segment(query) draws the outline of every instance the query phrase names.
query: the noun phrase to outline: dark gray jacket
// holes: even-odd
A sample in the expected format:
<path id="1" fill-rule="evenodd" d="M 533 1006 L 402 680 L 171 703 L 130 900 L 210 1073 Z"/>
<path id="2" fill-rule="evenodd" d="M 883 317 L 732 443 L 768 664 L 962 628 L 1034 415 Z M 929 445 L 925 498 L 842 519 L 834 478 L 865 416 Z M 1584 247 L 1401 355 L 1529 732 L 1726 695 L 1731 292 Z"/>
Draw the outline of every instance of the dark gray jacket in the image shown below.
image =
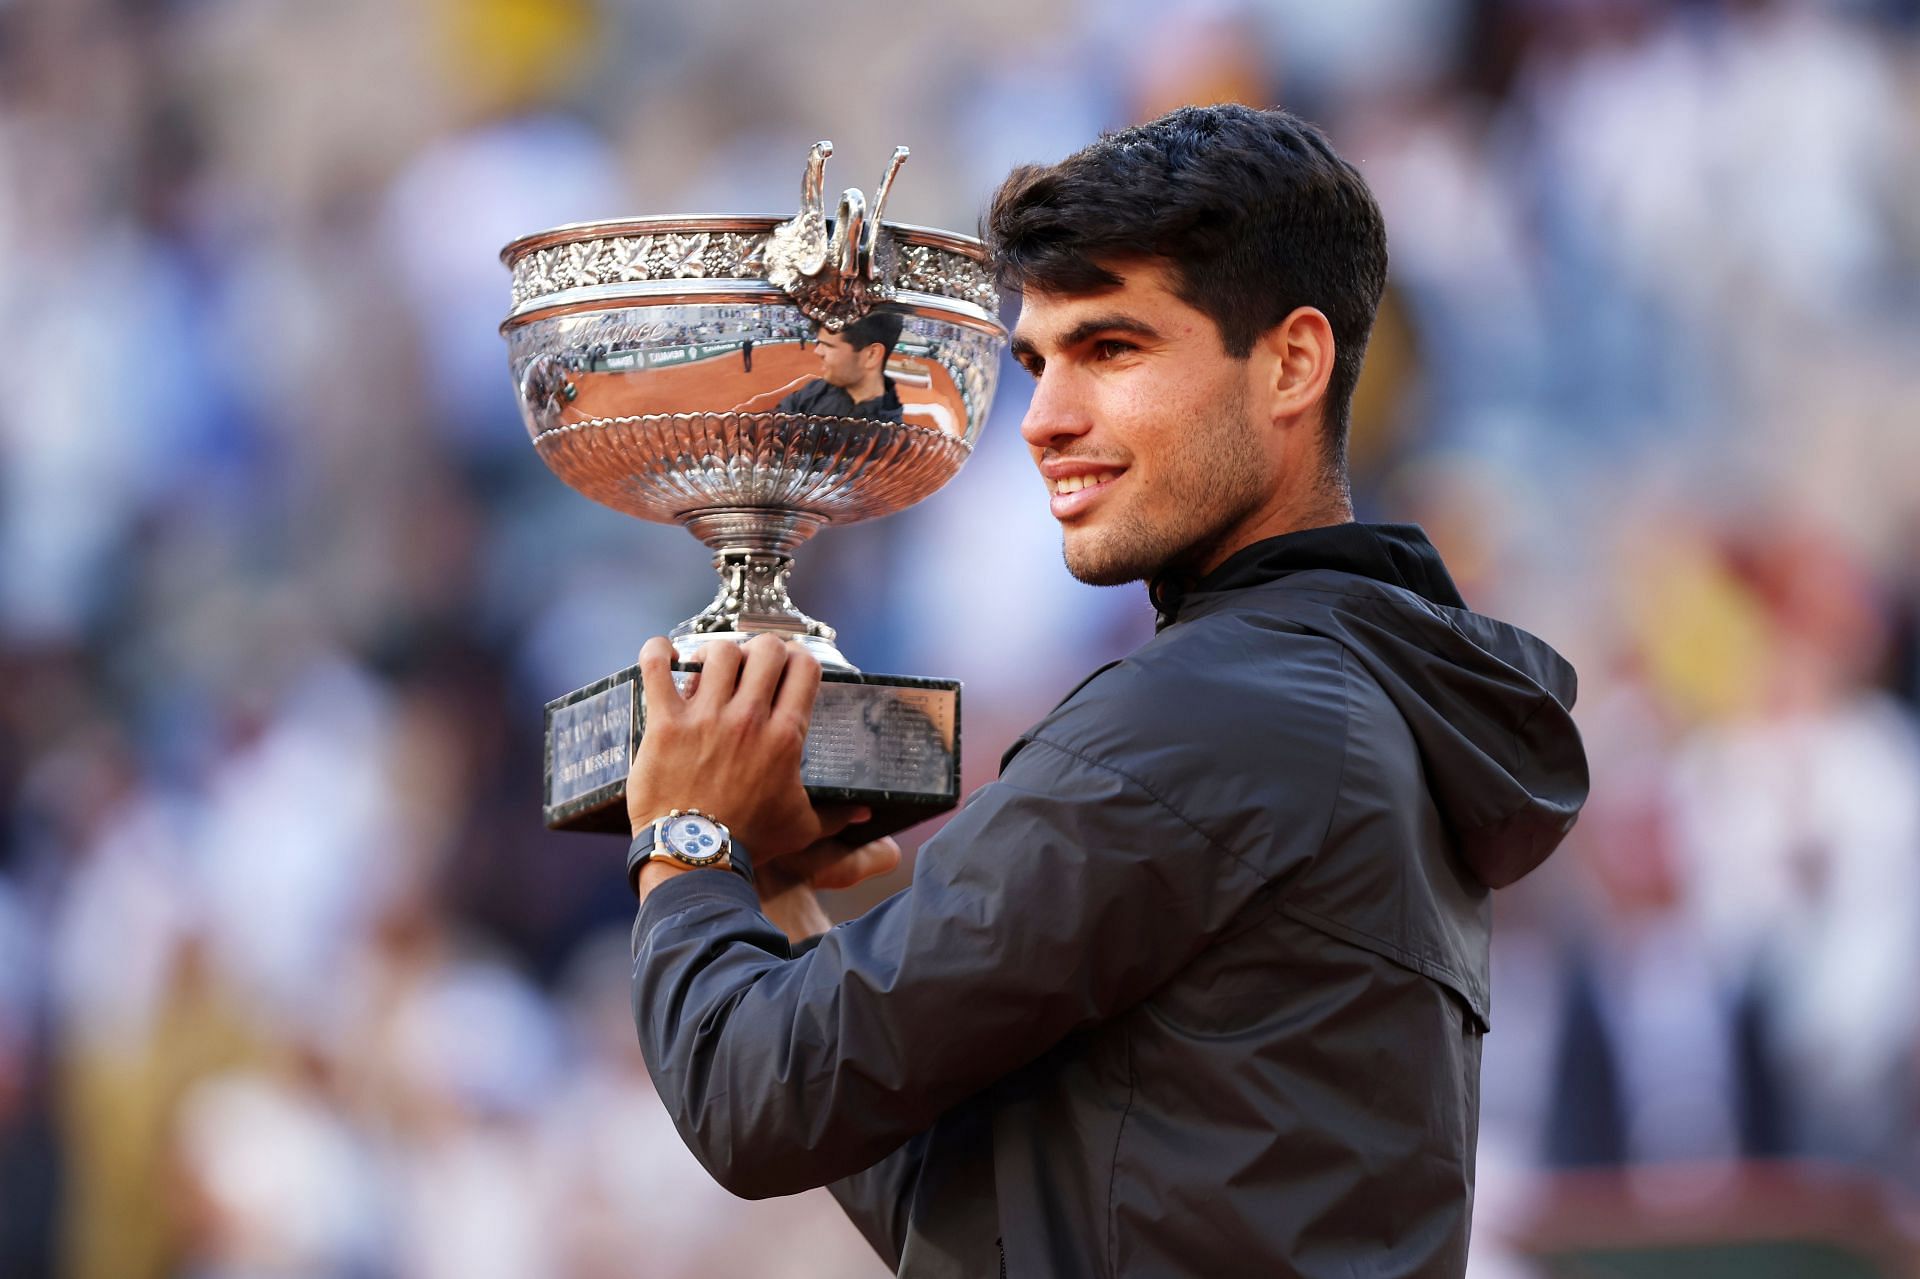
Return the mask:
<path id="1" fill-rule="evenodd" d="M 723 1185 L 753 1198 L 828 1184 L 887 1263 L 912 1276 L 1442 1276 L 1464 1271 L 1471 1211 L 1481 1038 L 1488 1026 L 1489 891 L 1532 870 L 1570 829 L 1587 787 L 1570 666 L 1537 638 L 1467 611 L 1424 535 L 1410 527 L 1348 525 L 1292 534 L 1250 546 L 1181 598 L 1160 597 L 1163 627 L 1145 647 L 1089 678 L 1010 750 L 1001 771 L 919 854 L 911 887 L 796 953 L 756 910 L 752 888 L 733 874 L 684 874 L 649 895 L 636 926 L 635 1012 L 641 1041 L 661 1095 L 690 1146 Z"/>
<path id="2" fill-rule="evenodd" d="M 815 379 L 786 396 L 775 408 L 779 412 L 831 417 L 899 422 L 904 419 L 904 406 L 898 395 L 896 382 L 890 377 L 883 377 L 883 392 L 874 398 L 856 403 L 849 391 L 821 379 Z"/>

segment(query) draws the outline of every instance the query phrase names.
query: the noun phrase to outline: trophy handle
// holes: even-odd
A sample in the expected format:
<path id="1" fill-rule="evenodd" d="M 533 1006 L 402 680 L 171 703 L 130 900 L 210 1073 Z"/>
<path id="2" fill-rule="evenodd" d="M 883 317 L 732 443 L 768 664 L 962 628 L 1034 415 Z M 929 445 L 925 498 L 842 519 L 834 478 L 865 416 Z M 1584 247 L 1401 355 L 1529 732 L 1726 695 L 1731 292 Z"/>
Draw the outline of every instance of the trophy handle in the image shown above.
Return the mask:
<path id="1" fill-rule="evenodd" d="M 877 249 L 882 235 L 884 210 L 897 174 L 910 152 L 906 146 L 897 145 L 875 194 L 869 222 L 862 238 L 860 250 L 860 271 L 863 279 L 872 282 Z"/>
<path id="2" fill-rule="evenodd" d="M 824 177 L 825 161 L 834 153 L 834 144 L 829 140 L 822 140 L 815 143 L 810 149 L 802 184 L 801 212 L 812 212 L 824 214 Z"/>
<path id="3" fill-rule="evenodd" d="M 867 258 L 866 210 L 864 194 L 857 188 L 848 188 L 842 194 L 835 226 L 830 256 L 836 259 L 836 268 L 843 280 L 869 279 L 871 263 Z"/>
<path id="4" fill-rule="evenodd" d="M 802 183 L 801 206 L 792 223 L 795 229 L 796 251 L 794 266 L 800 276 L 813 276 L 818 274 L 826 264 L 829 250 L 825 230 L 824 191 L 824 175 L 826 160 L 833 154 L 834 146 L 830 140 L 821 140 L 811 146 Z"/>
<path id="5" fill-rule="evenodd" d="M 811 147 L 802 186 L 802 207 L 795 217 L 773 228 L 764 252 L 766 279 L 787 294 L 806 316 L 836 333 L 894 295 L 893 284 L 885 277 L 891 270 L 890 240 L 885 234 L 881 216 L 897 173 L 910 151 L 896 146 L 869 214 L 866 197 L 857 187 L 844 190 L 830 234 L 824 212 L 824 166 L 834 147 L 824 139 Z"/>

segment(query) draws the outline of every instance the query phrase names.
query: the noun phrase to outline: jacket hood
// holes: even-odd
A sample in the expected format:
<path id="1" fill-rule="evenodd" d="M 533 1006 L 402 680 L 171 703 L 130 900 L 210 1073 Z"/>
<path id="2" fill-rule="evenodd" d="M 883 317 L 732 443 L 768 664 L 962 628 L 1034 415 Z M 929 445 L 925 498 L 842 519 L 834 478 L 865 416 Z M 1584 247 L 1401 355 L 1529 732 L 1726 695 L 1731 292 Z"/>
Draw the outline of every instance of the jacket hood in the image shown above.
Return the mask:
<path id="1" fill-rule="evenodd" d="M 1244 590 L 1311 597 L 1310 608 L 1287 608 L 1290 621 L 1340 642 L 1378 682 L 1407 721 L 1420 751 L 1432 795 L 1464 861 L 1487 887 L 1500 888 L 1519 880 L 1546 859 L 1571 829 L 1590 786 L 1584 749 L 1571 716 L 1578 681 L 1571 665 L 1545 642 L 1521 629 L 1469 611 L 1425 533 L 1416 526 L 1349 524 L 1294 532 L 1248 546 L 1191 587 L 1156 581 L 1152 593 L 1164 627 L 1185 613 L 1209 612 L 1210 598 Z"/>

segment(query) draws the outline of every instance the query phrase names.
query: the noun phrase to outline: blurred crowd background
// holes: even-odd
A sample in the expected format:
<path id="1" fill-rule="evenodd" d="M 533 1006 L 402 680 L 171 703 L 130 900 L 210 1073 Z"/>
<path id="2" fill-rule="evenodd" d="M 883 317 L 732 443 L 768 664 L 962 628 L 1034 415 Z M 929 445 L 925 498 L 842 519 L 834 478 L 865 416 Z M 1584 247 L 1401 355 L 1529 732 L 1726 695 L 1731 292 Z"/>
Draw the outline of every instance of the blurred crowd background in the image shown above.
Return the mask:
<path id="1" fill-rule="evenodd" d="M 1386 208 L 1394 267 L 1355 417 L 1354 462 L 1362 517 L 1423 523 L 1475 606 L 1537 631 L 1577 662 L 1595 798 L 1563 853 L 1497 904 L 1495 1011 L 1486 1050 L 1476 1275 L 1560 1274 L 1550 1256 L 1640 1238 L 1845 1240 L 1899 1251 L 1920 1186 L 1920 9 L 1914 0 L 991 0 L 951 5 L 603 0 L 0 0 L 0 1274 L 75 1276 L 856 1276 L 879 1268 L 824 1194 L 749 1205 L 706 1185 L 652 1096 L 628 1020 L 624 840 L 544 832 L 539 820 L 541 703 L 630 662 L 639 643 L 705 603 L 714 579 L 694 539 L 597 509 L 546 473 L 529 446 L 505 372 L 506 240 L 560 222 L 646 212 L 792 212 L 808 143 L 837 142 L 828 185 L 873 187 L 893 144 L 912 146 L 890 214 L 968 231 L 1004 170 L 1186 102 L 1282 103 L 1325 126 Z M 1027 380 L 1010 365 L 977 453 L 948 489 L 907 514 L 822 535 L 803 555 L 794 593 L 867 669 L 963 677 L 969 784 L 988 781 L 1003 745 L 1089 670 L 1151 634 L 1144 592 L 1074 584 L 1017 432 Z M 1785 1273 L 1870 1273 L 1817 1248 Z M 905 883 L 905 872 L 835 905 L 848 913 Z"/>

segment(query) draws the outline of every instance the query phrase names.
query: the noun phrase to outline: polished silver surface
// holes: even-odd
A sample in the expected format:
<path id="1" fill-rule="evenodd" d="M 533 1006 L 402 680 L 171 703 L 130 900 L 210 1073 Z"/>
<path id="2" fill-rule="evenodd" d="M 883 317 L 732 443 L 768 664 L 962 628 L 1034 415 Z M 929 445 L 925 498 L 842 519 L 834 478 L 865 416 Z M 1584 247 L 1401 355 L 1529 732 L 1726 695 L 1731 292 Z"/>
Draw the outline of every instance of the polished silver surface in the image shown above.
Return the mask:
<path id="1" fill-rule="evenodd" d="M 852 669 L 836 648 L 834 631 L 791 605 L 786 585 L 795 547 L 823 526 L 890 514 L 927 497 L 948 481 L 968 456 L 990 408 L 1005 331 L 981 244 L 964 236 L 883 222 L 884 203 L 907 152 L 897 148 L 870 208 L 858 189 L 844 191 L 835 218 L 824 213 L 825 163 L 832 145 L 822 141 L 809 154 L 796 217 L 663 217 L 570 225 L 516 240 L 501 253 L 512 274 L 512 306 L 502 329 L 524 420 L 538 454 L 563 481 L 598 502 L 643 519 L 682 523 L 711 548 L 722 585 L 713 603 L 672 632 L 683 657 L 709 642 L 769 632 L 797 638 L 832 668 Z M 902 332 L 884 368 L 899 409 L 839 416 L 814 410 L 830 368 L 816 341 L 878 310 L 899 316 Z"/>

